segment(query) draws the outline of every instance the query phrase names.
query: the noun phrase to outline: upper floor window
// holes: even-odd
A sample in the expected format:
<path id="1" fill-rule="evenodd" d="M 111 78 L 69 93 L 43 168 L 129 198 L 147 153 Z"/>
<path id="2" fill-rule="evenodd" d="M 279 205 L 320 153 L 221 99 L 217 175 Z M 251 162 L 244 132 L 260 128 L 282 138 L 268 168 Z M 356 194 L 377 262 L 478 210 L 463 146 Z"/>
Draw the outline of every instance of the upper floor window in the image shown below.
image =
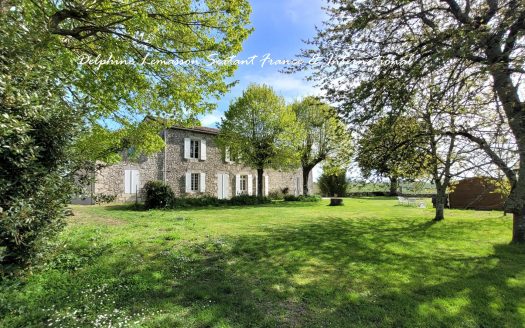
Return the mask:
<path id="1" fill-rule="evenodd" d="M 188 138 L 184 138 L 184 159 L 199 160 L 206 160 L 206 139 Z"/>
<path id="2" fill-rule="evenodd" d="M 190 158 L 198 159 L 200 158 L 199 153 L 200 149 L 199 144 L 200 144 L 200 140 L 196 140 L 192 139 L 191 141 L 190 139 Z"/>

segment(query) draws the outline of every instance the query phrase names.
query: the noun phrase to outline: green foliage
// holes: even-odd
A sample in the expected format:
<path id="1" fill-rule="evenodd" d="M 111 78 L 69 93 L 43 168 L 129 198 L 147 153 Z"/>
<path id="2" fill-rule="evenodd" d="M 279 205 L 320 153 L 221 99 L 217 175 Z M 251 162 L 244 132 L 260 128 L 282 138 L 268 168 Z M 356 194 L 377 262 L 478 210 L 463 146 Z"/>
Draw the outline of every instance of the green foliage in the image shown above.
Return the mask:
<path id="1" fill-rule="evenodd" d="M 346 195 L 348 186 L 348 181 L 346 178 L 346 171 L 343 169 L 331 167 L 323 167 L 323 173 L 319 178 L 318 183 L 322 196 L 334 196 L 343 197 Z"/>
<path id="2" fill-rule="evenodd" d="M 65 206 L 74 190 L 71 175 L 75 162 L 70 158 L 69 150 L 74 136 L 78 133 L 80 123 L 78 110 L 69 106 L 64 100 L 64 90 L 56 84 L 54 67 L 48 62 L 36 60 L 37 44 L 41 41 L 37 36 L 29 35 L 23 30 L 7 24 L 9 13 L 1 13 L 0 18 L 0 85 L 0 206 L 3 210 L 0 214 L 0 258 L 1 270 L 5 273 L 33 263 L 42 256 L 47 242 L 62 226 Z"/>
<path id="3" fill-rule="evenodd" d="M 234 205 L 250 205 L 267 204 L 271 203 L 271 199 L 267 197 L 263 197 L 246 195 L 239 195 L 233 197 L 229 200 L 229 204 Z"/>
<path id="4" fill-rule="evenodd" d="M 174 193 L 170 186 L 161 181 L 149 181 L 143 186 L 144 201 L 144 205 L 146 210 L 153 209 L 167 208 L 173 205 L 175 197 Z"/>
<path id="5" fill-rule="evenodd" d="M 235 65 L 212 63 L 208 65 L 177 65 L 172 62 L 164 63 L 155 60 L 207 60 L 212 53 L 222 59 L 237 54 L 250 31 L 246 26 L 249 22 L 250 6 L 246 0 L 221 1 L 217 0 L 199 1 L 157 0 L 120 3 L 112 1 L 47 1 L 11 0 L 0 2 L 0 121 L 0 206 L 4 210 L 0 217 L 0 262 L 11 265 L 31 263 L 39 255 L 45 241 L 59 229 L 64 207 L 74 190 L 71 184 L 73 172 L 98 160 L 111 163 L 120 159 L 119 151 L 132 149 L 131 157 L 159 150 L 163 141 L 158 137 L 159 126 L 149 122 L 140 123 L 146 114 L 153 114 L 184 122 L 215 107 L 214 99 L 225 93 L 232 85 L 224 80 L 234 73 Z M 132 64 L 116 64 L 80 63 L 90 55 L 93 61 L 98 54 L 101 59 L 128 60 Z"/>
<path id="6" fill-rule="evenodd" d="M 336 165 L 342 167 L 348 166 L 352 153 L 352 148 L 351 137 L 345 125 L 337 115 L 335 109 L 318 99 L 310 96 L 295 102 L 290 105 L 296 116 L 297 124 L 304 137 L 298 146 L 302 167 L 311 169 L 320 162 L 327 160 L 332 162 Z"/>
<path id="7" fill-rule="evenodd" d="M 221 199 L 211 196 L 189 197 L 175 197 L 170 187 L 162 182 L 156 181 L 151 181 L 146 184 L 144 188 L 145 192 L 145 203 L 144 208 L 148 210 L 153 209 L 174 209 L 200 207 L 208 207 L 231 206 L 254 205 L 271 203 L 271 199 L 267 197 L 261 197 L 246 195 L 235 196 L 229 199 Z"/>
<path id="8" fill-rule="evenodd" d="M 397 178 L 401 177 L 411 179 L 422 177 L 429 174 L 429 156 L 426 149 L 428 144 L 424 130 L 415 118 L 403 116 L 397 117 L 389 117 L 383 118 L 371 125 L 358 142 L 358 149 L 356 159 L 363 175 L 367 177 L 375 173 L 381 176 Z"/>
<path id="9" fill-rule="evenodd" d="M 218 199 L 217 197 L 207 196 L 202 196 L 200 197 L 178 197 L 173 200 L 172 208 L 183 208 L 200 207 L 217 206 L 228 205 L 229 200 L 225 199 Z"/>
<path id="10" fill-rule="evenodd" d="M 231 155 L 239 162 L 255 169 L 271 168 L 278 169 L 298 167 L 299 160 L 295 145 L 301 135 L 295 123 L 295 116 L 292 110 L 286 106 L 284 98 L 277 95 L 271 87 L 264 85 L 256 85 L 252 84 L 243 92 L 242 96 L 234 100 L 225 114 L 225 118 L 220 125 L 221 132 L 218 138 L 218 142 L 224 149 L 228 149 Z M 262 180 L 257 183 L 262 184 Z"/>
<path id="11" fill-rule="evenodd" d="M 301 195 L 297 196 L 293 195 L 287 195 L 283 197 L 284 201 L 288 201 L 309 202 L 317 202 L 321 201 L 321 197 L 320 197 L 316 195 Z"/>

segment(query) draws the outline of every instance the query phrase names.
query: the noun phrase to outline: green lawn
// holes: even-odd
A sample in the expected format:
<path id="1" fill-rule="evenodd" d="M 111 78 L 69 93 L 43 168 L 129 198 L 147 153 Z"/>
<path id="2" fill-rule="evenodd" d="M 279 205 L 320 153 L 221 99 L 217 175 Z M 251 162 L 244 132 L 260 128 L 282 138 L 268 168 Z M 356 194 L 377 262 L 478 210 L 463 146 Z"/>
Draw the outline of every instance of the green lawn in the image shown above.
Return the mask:
<path id="1" fill-rule="evenodd" d="M 394 199 L 345 199 L 345 207 L 328 207 L 325 203 L 278 203 L 266 206 L 142 212 L 129 210 L 125 207 L 74 207 L 75 216 L 69 218 L 67 227 L 56 244 L 48 265 L 38 268 L 22 282 L 3 282 L 0 286 L 0 327 L 110 327 L 213 327 L 525 327 L 525 249 L 507 244 L 511 236 L 511 219 L 498 212 L 447 211 L 446 222 L 431 224 L 432 210 L 399 206 Z"/>

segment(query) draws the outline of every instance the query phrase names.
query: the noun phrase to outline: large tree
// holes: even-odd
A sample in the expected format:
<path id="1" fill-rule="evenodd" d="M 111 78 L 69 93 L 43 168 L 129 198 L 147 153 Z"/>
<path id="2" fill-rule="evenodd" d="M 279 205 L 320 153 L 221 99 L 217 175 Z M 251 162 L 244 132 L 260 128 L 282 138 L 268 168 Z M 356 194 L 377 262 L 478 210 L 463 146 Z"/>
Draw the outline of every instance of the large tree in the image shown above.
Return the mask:
<path id="1" fill-rule="evenodd" d="M 281 169 L 291 168 L 298 164 L 298 156 L 296 144 L 300 137 L 300 131 L 296 125 L 295 115 L 289 106 L 286 106 L 284 98 L 276 94 L 270 86 L 252 84 L 245 90 L 241 96 L 233 101 L 226 112 L 225 117 L 220 124 L 220 133 L 217 142 L 234 157 L 236 161 L 257 170 L 257 192 L 258 196 L 263 196 L 263 178 L 264 170 L 268 168 Z"/>
<path id="2" fill-rule="evenodd" d="M 56 227 L 72 189 L 68 187 L 72 173 L 83 160 L 117 160 L 119 151 L 131 147 L 143 151 L 153 151 L 163 146 L 156 127 L 152 124 L 140 123 L 147 113 L 183 121 L 214 108 L 214 99 L 225 93 L 231 84 L 226 81 L 237 67 L 229 62 L 221 63 L 213 59 L 226 59 L 238 53 L 250 30 L 246 26 L 249 22 L 250 7 L 246 0 L 218 0 L 196 1 L 186 0 L 102 1 L 70 0 L 62 1 L 0 0 L 0 134 L 1 138 L 0 183 L 1 230 L 0 257 L 2 264 L 27 263 L 42 240 Z"/>
<path id="3" fill-rule="evenodd" d="M 303 131 L 304 139 L 299 143 L 298 148 L 302 168 L 303 184 L 303 195 L 309 194 L 308 183 L 310 173 L 315 166 L 323 161 L 337 162 L 337 165 L 344 167 L 349 163 L 351 157 L 352 149 L 350 134 L 343 123 L 339 118 L 335 109 L 315 97 L 310 96 L 290 104 L 296 116 L 298 127 Z"/>
<path id="4" fill-rule="evenodd" d="M 358 142 L 357 153 L 356 159 L 363 176 L 368 177 L 373 173 L 389 178 L 390 182 L 390 194 L 395 196 L 398 192 L 399 178 L 405 178 L 410 179 L 421 178 L 429 174 L 429 157 L 424 148 L 428 145 L 427 139 L 425 138 L 426 132 L 416 117 L 398 116 L 382 118 L 370 125 L 363 133 Z"/>
<path id="5" fill-rule="evenodd" d="M 250 6 L 246 0 L 208 0 L 204 1 L 182 0 L 154 0 L 117 2 L 108 0 L 96 1 L 75 0 L 57 1 L 3 0 L 0 4 L 2 13 L 1 46 L 2 64 L 8 67 L 17 64 L 16 51 L 27 50 L 33 54 L 28 63 L 33 71 L 43 66 L 54 68 L 46 73 L 63 89 L 63 100 L 73 107 L 82 109 L 82 118 L 87 125 L 86 132 L 91 133 L 118 128 L 129 130 L 139 125 L 145 115 L 164 116 L 183 122 L 215 108 L 217 98 L 224 94 L 232 84 L 225 79 L 232 76 L 236 66 L 228 61 L 219 63 L 216 59 L 227 59 L 241 51 L 243 42 L 251 30 L 245 26 L 249 23 Z M 117 133 L 114 138 L 121 138 Z"/>
<path id="6" fill-rule="evenodd" d="M 441 69 L 462 65 L 464 75 L 473 83 L 490 79 L 493 90 L 503 109 L 504 119 L 509 125 L 518 145 L 520 164 L 517 172 L 497 154 L 483 137 L 459 130 L 454 132 L 477 144 L 507 176 L 513 187 L 505 208 L 514 215 L 513 242 L 525 243 L 525 104 L 521 79 L 524 72 L 522 66 L 525 56 L 523 45 L 525 41 L 525 2 L 516 0 L 488 0 L 480 1 L 458 0 L 427 1 L 413 0 L 366 0 L 361 2 L 333 1 L 329 11 L 330 18 L 312 42 L 314 49 L 304 52 L 306 56 L 336 57 L 345 56 L 345 60 L 332 60 L 329 65 L 318 65 L 314 74 L 324 86 L 330 99 L 340 103 L 349 120 L 359 121 L 378 115 L 383 111 L 401 107 L 411 95 L 412 90 L 431 73 Z"/>

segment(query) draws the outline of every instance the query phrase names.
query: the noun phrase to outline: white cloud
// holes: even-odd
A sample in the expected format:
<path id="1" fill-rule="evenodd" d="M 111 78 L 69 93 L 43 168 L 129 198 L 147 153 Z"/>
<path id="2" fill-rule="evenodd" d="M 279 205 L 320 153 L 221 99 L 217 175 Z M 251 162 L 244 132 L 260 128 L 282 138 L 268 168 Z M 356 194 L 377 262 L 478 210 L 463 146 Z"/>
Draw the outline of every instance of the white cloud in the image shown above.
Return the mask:
<path id="1" fill-rule="evenodd" d="M 218 123 L 221 121 L 222 115 L 218 113 L 212 113 L 204 116 L 200 119 L 202 126 L 209 127 L 213 127 L 213 128 L 217 127 L 217 123 Z"/>
<path id="2" fill-rule="evenodd" d="M 245 75 L 240 81 L 242 85 L 243 89 L 250 83 L 265 84 L 271 86 L 279 94 L 285 97 L 286 101 L 289 102 L 311 95 L 321 95 L 321 90 L 313 86 L 311 82 L 305 80 L 300 76 L 296 75 L 284 74 L 276 72 L 264 75 L 263 74 L 257 75 Z"/>

